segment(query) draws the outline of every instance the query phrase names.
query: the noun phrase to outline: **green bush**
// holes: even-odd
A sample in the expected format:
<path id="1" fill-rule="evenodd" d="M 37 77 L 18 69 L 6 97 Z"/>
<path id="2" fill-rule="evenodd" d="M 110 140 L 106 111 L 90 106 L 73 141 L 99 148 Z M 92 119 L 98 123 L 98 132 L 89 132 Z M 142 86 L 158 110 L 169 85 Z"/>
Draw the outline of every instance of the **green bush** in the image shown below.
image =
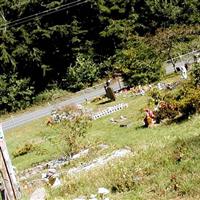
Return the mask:
<path id="1" fill-rule="evenodd" d="M 92 84 L 98 80 L 99 71 L 97 66 L 96 65 L 93 61 L 93 60 L 90 56 L 86 56 L 82 54 L 79 54 L 77 57 L 76 62 L 74 66 L 69 67 L 68 71 L 67 80 L 67 86 L 66 84 L 67 89 L 69 89 L 73 91 L 76 91 L 84 88 L 87 86 L 92 86 Z"/>
<path id="2" fill-rule="evenodd" d="M 12 154 L 14 158 L 27 154 L 34 151 L 35 149 L 35 145 L 31 143 L 27 143 L 25 144 L 21 147 L 18 147 Z"/>
<path id="3" fill-rule="evenodd" d="M 19 79 L 16 74 L 12 75 L 0 75 L 0 96 L 1 94 L 0 103 L 0 112 L 2 113 L 7 112 L 16 111 L 19 109 L 23 109 L 29 106 L 33 101 L 33 96 L 34 92 L 33 87 L 30 86 L 30 80 L 28 79 Z"/>
<path id="4" fill-rule="evenodd" d="M 169 103 L 162 101 L 159 105 L 159 110 L 155 111 L 154 113 L 156 118 L 156 122 L 159 123 L 163 120 L 166 119 L 171 120 L 175 119 L 175 117 L 179 115 L 179 112 L 177 107 Z"/>
<path id="5" fill-rule="evenodd" d="M 60 122 L 56 128 L 57 128 L 60 135 L 58 136 L 56 141 L 59 145 L 60 149 L 59 150 L 63 153 L 70 156 L 71 155 L 78 152 L 82 147 L 81 139 L 85 137 L 86 134 L 88 129 L 91 125 L 91 123 L 90 119 L 86 116 L 82 115 L 83 116 L 78 116 L 71 120 L 72 121 L 67 120 Z"/>
<path id="6" fill-rule="evenodd" d="M 165 119 L 172 120 L 176 117 L 179 113 L 177 106 L 175 105 L 173 95 L 168 93 L 163 93 L 159 90 L 156 88 L 154 88 L 154 89 L 150 91 L 149 95 L 151 99 L 149 100 L 154 103 L 155 106 L 157 106 L 157 110 L 155 111 L 154 112 L 156 122 L 159 123 L 163 120 Z"/>
<path id="7" fill-rule="evenodd" d="M 179 110 L 182 114 L 183 116 L 187 117 L 200 111 L 200 89 L 198 89 L 194 87 L 184 87 L 178 91 L 178 95 L 176 99 L 176 104 Z"/>
<path id="8" fill-rule="evenodd" d="M 184 84 L 174 92 L 174 90 L 170 93 L 163 95 L 159 98 L 163 100 L 159 102 L 159 107 L 158 111 L 155 112 L 156 118 L 158 122 L 165 119 L 170 119 L 172 122 L 176 117 L 180 116 L 180 119 L 187 119 L 189 116 L 200 112 L 200 90 L 189 83 L 185 83 L 187 84 Z"/>
<path id="9" fill-rule="evenodd" d="M 193 65 L 192 72 L 191 73 L 193 82 L 195 86 L 200 86 L 200 63 L 196 63 Z"/>
<path id="10" fill-rule="evenodd" d="M 143 38 L 131 38 L 126 44 L 123 50 L 118 52 L 114 65 L 117 70 L 122 71 L 122 75 L 124 80 L 127 84 L 131 86 L 141 84 L 142 85 L 157 81 L 161 78 L 163 71 L 162 72 L 161 62 L 158 55 L 156 53 L 153 48 L 148 45 Z"/>
<path id="11" fill-rule="evenodd" d="M 50 90 L 46 90 L 43 92 L 42 92 L 36 96 L 34 100 L 36 104 L 37 103 L 38 103 L 50 101 L 54 101 L 67 94 L 67 92 L 63 90 L 59 89 L 52 89 Z"/>
<path id="12" fill-rule="evenodd" d="M 149 93 L 150 98 L 151 96 L 151 101 L 154 102 L 154 103 L 156 106 L 159 102 L 160 101 L 162 100 L 162 96 L 160 90 L 156 89 L 158 88 L 153 88 Z"/>

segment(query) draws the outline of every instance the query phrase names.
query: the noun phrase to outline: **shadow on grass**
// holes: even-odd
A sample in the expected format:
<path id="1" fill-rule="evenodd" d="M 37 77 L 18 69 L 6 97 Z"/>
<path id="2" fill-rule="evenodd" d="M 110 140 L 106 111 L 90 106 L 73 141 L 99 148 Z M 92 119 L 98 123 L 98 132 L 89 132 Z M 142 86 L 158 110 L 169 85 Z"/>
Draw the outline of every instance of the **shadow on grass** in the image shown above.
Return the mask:
<path id="1" fill-rule="evenodd" d="M 180 146 L 184 146 L 188 148 L 197 148 L 195 147 L 199 148 L 200 151 L 200 133 L 199 135 L 191 137 L 192 138 L 182 139 L 178 139 L 175 141 L 175 145 Z"/>
<path id="2" fill-rule="evenodd" d="M 102 105 L 112 102 L 112 100 L 108 100 L 98 103 L 98 105 Z"/>
<path id="3" fill-rule="evenodd" d="M 179 116 L 178 116 L 172 119 L 168 119 L 156 120 L 156 124 L 160 124 L 169 125 L 176 123 L 174 124 L 181 124 L 187 121 L 188 121 L 189 117 L 190 116 L 181 115 Z"/>
<path id="4" fill-rule="evenodd" d="M 187 138 L 183 139 L 180 138 L 175 141 L 173 145 L 174 147 L 173 146 L 174 152 L 173 150 L 174 157 L 176 161 L 176 163 L 180 163 L 181 161 L 185 159 L 185 160 L 189 160 L 193 162 L 194 165 L 194 162 L 199 162 L 200 156 L 200 133 L 199 135 L 191 137 L 192 138 Z"/>
<path id="5" fill-rule="evenodd" d="M 135 130 L 146 129 L 148 128 L 144 125 L 139 125 L 135 127 Z"/>
<path id="6" fill-rule="evenodd" d="M 189 116 L 188 116 L 183 115 L 179 116 L 173 120 L 171 120 L 171 123 L 175 123 L 180 124 L 187 121 L 189 117 Z M 169 122 L 169 124 L 170 124 L 170 123 Z"/>

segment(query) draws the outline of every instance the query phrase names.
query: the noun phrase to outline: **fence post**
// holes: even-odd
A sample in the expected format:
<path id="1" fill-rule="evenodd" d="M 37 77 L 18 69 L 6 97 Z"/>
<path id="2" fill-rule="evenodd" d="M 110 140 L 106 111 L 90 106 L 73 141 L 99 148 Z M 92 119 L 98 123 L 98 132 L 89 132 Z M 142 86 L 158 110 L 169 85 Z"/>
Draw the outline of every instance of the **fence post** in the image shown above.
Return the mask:
<path id="1" fill-rule="evenodd" d="M 21 195 L 19 189 L 13 168 L 8 152 L 7 147 L 5 142 L 4 137 L 2 126 L 0 123 L 0 156 L 1 164 L 0 169 L 3 181 L 4 191 L 4 195 L 6 200 L 16 200 L 20 199 Z"/>

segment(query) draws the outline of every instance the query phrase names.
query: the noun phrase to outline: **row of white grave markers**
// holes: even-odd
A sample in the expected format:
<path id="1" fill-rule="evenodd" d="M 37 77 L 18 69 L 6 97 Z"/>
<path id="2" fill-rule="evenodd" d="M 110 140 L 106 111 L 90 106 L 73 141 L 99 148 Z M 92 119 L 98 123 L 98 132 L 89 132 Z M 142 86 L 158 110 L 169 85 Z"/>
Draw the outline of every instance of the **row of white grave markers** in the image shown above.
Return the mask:
<path id="1" fill-rule="evenodd" d="M 92 115 L 92 119 L 95 120 L 100 118 L 111 114 L 115 112 L 128 107 L 128 103 L 120 103 L 120 104 L 110 107 L 107 108 L 100 112 L 95 113 Z"/>

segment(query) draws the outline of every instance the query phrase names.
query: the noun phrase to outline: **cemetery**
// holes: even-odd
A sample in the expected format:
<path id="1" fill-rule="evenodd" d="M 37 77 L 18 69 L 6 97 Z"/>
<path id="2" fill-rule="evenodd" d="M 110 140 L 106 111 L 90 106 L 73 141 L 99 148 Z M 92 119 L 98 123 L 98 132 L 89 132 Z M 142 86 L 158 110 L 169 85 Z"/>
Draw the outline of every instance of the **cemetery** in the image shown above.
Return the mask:
<path id="1" fill-rule="evenodd" d="M 182 91 L 182 87 L 186 88 L 188 83 L 181 75 L 173 75 L 162 81 L 142 86 L 124 88 L 110 95 L 106 95 L 107 90 L 105 88 L 105 95 L 80 104 L 71 104 L 62 108 L 54 109 L 49 117 L 36 121 L 32 124 L 28 124 L 23 128 L 16 128 L 6 136 L 6 141 L 9 147 L 9 152 L 12 159 L 12 163 L 17 169 L 16 175 L 21 191 L 22 199 L 40 200 L 61 198 L 72 200 L 102 200 L 121 199 L 121 194 L 125 195 L 127 199 L 140 198 L 141 192 L 145 199 L 174 198 L 187 194 L 197 200 L 199 193 L 195 183 L 190 180 L 191 174 L 183 168 L 190 167 L 198 175 L 199 135 L 198 131 L 199 123 L 199 111 L 198 90 L 190 86 L 187 91 L 179 100 L 174 97 Z M 193 107 L 186 103 L 185 100 L 193 102 Z M 19 137 L 17 141 L 13 141 L 15 133 Z M 159 180 L 161 186 L 156 185 Z M 193 193 L 187 193 L 190 189 Z M 188 184 L 187 189 L 184 184 Z M 192 156 L 194 160 L 190 161 Z"/>
<path id="2" fill-rule="evenodd" d="M 54 0 L 50 1 L 28 0 L 1 0 L 0 19 L 0 128 L 0 200 L 200 200 L 200 43 L 200 0 L 142 0 Z"/>

